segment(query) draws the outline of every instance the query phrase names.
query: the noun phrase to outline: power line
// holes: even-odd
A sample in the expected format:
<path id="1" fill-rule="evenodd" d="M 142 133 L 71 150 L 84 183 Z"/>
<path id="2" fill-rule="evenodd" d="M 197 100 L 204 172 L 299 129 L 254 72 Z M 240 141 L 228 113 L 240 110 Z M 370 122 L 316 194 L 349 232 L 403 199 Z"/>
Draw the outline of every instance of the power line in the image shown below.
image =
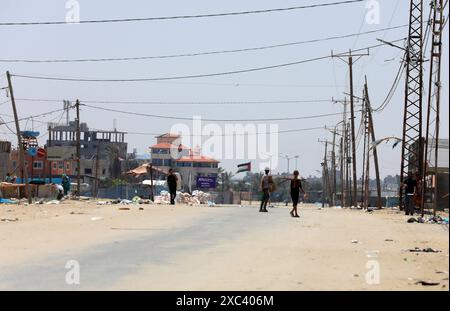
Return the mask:
<path id="1" fill-rule="evenodd" d="M 320 103 L 331 102 L 331 99 L 321 99 L 299 100 L 277 100 L 255 101 L 218 101 L 202 102 L 198 101 L 182 102 L 156 101 L 125 101 L 91 100 L 86 100 L 80 99 L 83 103 L 98 104 L 113 104 L 136 105 L 199 105 L 241 105 L 246 104 L 250 105 L 255 104 L 286 104 L 309 103 Z M 24 98 L 20 98 L 15 100 L 18 101 L 46 102 L 62 103 L 63 99 L 42 99 Z"/>
<path id="2" fill-rule="evenodd" d="M 205 14 L 191 15 L 169 16 L 154 17 L 134 18 L 112 19 L 85 20 L 77 22 L 77 24 L 108 23 L 129 22 L 155 21 L 166 20 L 178 20 L 185 19 L 206 18 L 217 17 L 232 16 L 256 14 L 277 12 L 290 11 L 322 7 L 328 7 L 347 4 L 358 3 L 365 1 L 366 0 L 350 0 L 337 2 L 315 4 L 282 8 L 265 9 L 261 10 L 255 10 L 232 12 L 219 13 Z M 66 21 L 42 21 L 40 22 L 4 22 L 0 23 L 0 26 L 20 26 L 43 25 L 61 25 L 74 24 Z"/>
<path id="3" fill-rule="evenodd" d="M 401 77 L 404 71 L 405 67 L 406 54 L 405 54 L 400 64 L 399 69 L 392 85 L 388 93 L 383 101 L 381 105 L 374 109 L 372 110 L 375 112 L 380 112 L 384 110 L 390 102 L 394 95 L 398 87 L 401 80 Z"/>
<path id="4" fill-rule="evenodd" d="M 66 109 L 60 109 L 56 110 L 50 111 L 35 115 L 22 118 L 18 119 L 18 121 L 29 120 L 27 119 L 35 118 L 43 116 L 50 115 L 57 112 L 63 111 Z M 11 121 L 3 123 L 4 124 L 14 123 L 14 121 Z M 8 115 L 2 114 L 6 116 Z"/>
<path id="5" fill-rule="evenodd" d="M 329 55 L 307 59 L 293 62 L 273 65 L 232 71 L 212 73 L 191 75 L 177 76 L 165 77 L 143 78 L 119 79 L 94 79 L 80 78 L 60 77 L 37 75 L 29 75 L 13 74 L 12 76 L 21 78 L 43 80 L 69 81 L 70 82 L 138 82 L 159 81 L 170 80 L 185 79 L 209 77 L 221 76 L 268 70 L 273 69 L 286 67 L 317 61 L 339 56 L 341 54 L 335 54 L 333 55 Z M 375 47 L 386 46 L 383 43 L 355 50 L 353 52 L 368 50 Z M 392 42 L 396 42 L 404 40 L 403 38 Z"/>
<path id="6" fill-rule="evenodd" d="M 297 129 L 293 129 L 277 131 L 262 132 L 250 133 L 243 133 L 223 134 L 217 135 L 195 134 L 183 135 L 184 137 L 188 136 L 189 137 L 217 137 L 234 136 L 261 135 L 276 134 L 280 134 L 298 132 L 308 131 L 319 130 L 325 130 L 327 126 L 322 126 L 320 127 L 316 127 Z M 162 134 L 160 133 L 155 133 L 135 132 L 131 132 L 125 131 L 126 134 L 131 135 L 143 135 L 156 136 Z"/>
<path id="7" fill-rule="evenodd" d="M 346 38 L 363 35 L 389 31 L 406 27 L 409 25 L 405 24 L 392 27 L 363 32 L 322 38 L 309 40 L 285 43 L 279 44 L 248 48 L 211 51 L 190 53 L 172 54 L 166 55 L 148 56 L 128 57 L 106 58 L 97 58 L 75 59 L 49 59 L 45 60 L 29 59 L 0 59 L 0 62 L 13 63 L 13 62 L 30 63 L 62 63 L 85 62 L 101 62 L 124 61 L 149 60 L 152 59 L 162 59 L 199 56 L 206 55 L 223 54 L 232 53 L 245 52 L 269 49 L 314 43 Z"/>
<path id="8" fill-rule="evenodd" d="M 202 121 L 219 122 L 247 122 L 270 121 L 287 121 L 292 120 L 311 119 L 332 116 L 341 115 L 341 113 L 331 113 L 327 114 L 323 114 L 307 116 L 288 117 L 280 118 L 273 118 L 251 119 L 202 119 Z M 148 117 L 165 119 L 178 120 L 188 120 L 192 121 L 192 118 L 186 117 L 177 117 L 161 115 L 150 114 L 119 110 L 115 109 L 101 107 L 84 104 L 82 106 L 86 107 L 99 110 L 112 112 L 125 114 L 130 115 Z"/>

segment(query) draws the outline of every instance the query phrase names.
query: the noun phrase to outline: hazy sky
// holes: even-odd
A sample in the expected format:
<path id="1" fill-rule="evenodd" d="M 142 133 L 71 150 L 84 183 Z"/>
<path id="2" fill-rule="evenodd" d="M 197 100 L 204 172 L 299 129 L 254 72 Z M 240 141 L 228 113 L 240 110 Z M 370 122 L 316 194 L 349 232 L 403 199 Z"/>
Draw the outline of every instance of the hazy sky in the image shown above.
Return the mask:
<path id="1" fill-rule="evenodd" d="M 40 26 L 0 26 L 1 47 L 0 59 L 53 59 L 149 56 L 247 48 L 329 37 L 374 30 L 408 23 L 409 0 L 380 0 L 380 25 L 370 25 L 365 22 L 366 2 L 338 6 L 262 14 L 198 19 L 136 22 L 125 23 Z M 348 66 L 340 59 L 325 59 L 319 61 L 270 70 L 216 77 L 159 82 L 117 83 L 97 83 L 48 81 L 13 78 L 14 90 L 17 98 L 129 101 L 200 102 L 315 100 L 329 99 L 330 102 L 283 104 L 203 105 L 136 105 L 110 104 L 103 107 L 142 113 L 188 117 L 197 116 L 213 119 L 238 119 L 279 118 L 342 112 L 342 105 L 331 103 L 331 97 L 342 99 L 348 90 Z M 396 30 L 336 40 L 248 52 L 188 57 L 120 62 L 27 64 L 19 63 L 0 63 L 0 75 L 9 69 L 14 74 L 29 74 L 112 79 L 174 76 L 229 71 L 287 63 L 346 51 L 377 44 L 376 38 L 395 40 L 407 36 L 407 27 Z M 135 1 L 79 0 L 81 20 L 198 14 L 261 9 L 331 2 L 331 0 L 299 1 L 275 0 L 224 1 L 198 0 Z M 395 78 L 402 55 L 401 50 L 391 47 L 381 47 L 373 50 L 354 65 L 355 94 L 361 97 L 364 74 L 368 77 L 372 106 L 377 107 L 382 102 Z M 283 133 L 279 135 L 279 152 L 300 156 L 298 163 L 302 175 L 317 174 L 324 149 L 317 139 L 331 139 L 331 134 L 323 129 L 314 131 Z M 83 107 L 80 117 L 92 128 L 113 129 L 113 119 L 117 119 L 117 130 L 132 132 L 159 133 L 167 132 L 176 121 L 99 111 Z M 66 13 L 65 0 L 28 1 L 22 0 L 0 0 L 0 21 L 64 21 Z M 403 79 L 389 106 L 383 112 L 374 114 L 376 137 L 401 136 L 404 88 Z M 448 24 L 444 36 L 442 119 L 441 136 L 448 138 Z M 343 117 L 330 116 L 325 118 L 277 122 L 280 131 L 337 124 Z M 399 173 L 400 148 L 392 150 L 391 144 L 380 146 L 382 175 Z M 17 100 L 19 116 L 27 116 L 62 108 L 62 103 Z M 130 153 L 136 147 L 141 155 L 156 141 L 153 136 L 130 134 L 127 138 Z M 2 104 L 0 114 L 6 121 L 10 121 L 11 104 Z M 222 165 L 233 172 L 242 160 L 225 160 Z M 0 139 L 15 140 L 4 126 L 0 126 Z M 35 119 L 39 121 L 58 121 L 61 114 Z M 286 171 L 286 160 L 280 159 L 279 171 Z M 37 129 L 45 132 L 44 125 L 34 122 Z M 0 103 L 7 100 L 4 90 L 0 95 Z M 0 88 L 7 85 L 3 75 L 0 79 Z M 428 81 L 428 63 L 425 64 L 425 81 Z M 22 127 L 31 128 L 31 122 L 22 122 Z M 362 143 L 357 151 L 361 158 Z M 190 121 L 180 121 L 190 126 Z M 296 165 L 293 159 L 291 169 Z"/>

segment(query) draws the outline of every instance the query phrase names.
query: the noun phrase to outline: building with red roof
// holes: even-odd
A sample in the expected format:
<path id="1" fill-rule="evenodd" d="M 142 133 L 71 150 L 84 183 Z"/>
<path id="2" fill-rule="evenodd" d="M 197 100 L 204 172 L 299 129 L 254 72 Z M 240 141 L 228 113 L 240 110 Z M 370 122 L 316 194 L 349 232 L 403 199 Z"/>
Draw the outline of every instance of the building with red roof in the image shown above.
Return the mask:
<path id="1" fill-rule="evenodd" d="M 180 135 L 172 133 L 168 133 L 156 136 L 157 141 L 155 145 L 150 146 L 151 156 L 151 162 L 153 166 L 167 171 L 171 167 L 175 172 L 179 172 L 182 178 L 182 182 L 185 190 L 191 190 L 196 188 L 196 183 L 197 177 L 208 177 L 217 178 L 219 161 L 210 157 L 201 155 L 199 148 L 191 149 L 181 143 L 182 138 Z"/>

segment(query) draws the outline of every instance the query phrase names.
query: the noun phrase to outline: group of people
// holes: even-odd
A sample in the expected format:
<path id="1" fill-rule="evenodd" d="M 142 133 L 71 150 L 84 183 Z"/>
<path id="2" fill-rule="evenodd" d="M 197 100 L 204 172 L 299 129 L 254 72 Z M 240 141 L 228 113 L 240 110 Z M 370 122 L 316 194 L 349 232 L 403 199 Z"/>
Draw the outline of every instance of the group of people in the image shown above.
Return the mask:
<path id="1" fill-rule="evenodd" d="M 297 208 L 300 197 L 300 190 L 305 196 L 307 195 L 303 188 L 298 170 L 294 170 L 292 178 L 284 178 L 285 181 L 290 181 L 290 193 L 293 205 L 293 207 L 290 213 L 291 217 L 297 218 L 299 217 Z M 273 178 L 270 174 L 270 168 L 266 167 L 260 183 L 260 188 L 262 192 L 262 199 L 260 207 L 259 212 L 267 212 L 267 206 L 269 202 L 270 198 L 270 193 L 275 191 L 277 186 Z"/>

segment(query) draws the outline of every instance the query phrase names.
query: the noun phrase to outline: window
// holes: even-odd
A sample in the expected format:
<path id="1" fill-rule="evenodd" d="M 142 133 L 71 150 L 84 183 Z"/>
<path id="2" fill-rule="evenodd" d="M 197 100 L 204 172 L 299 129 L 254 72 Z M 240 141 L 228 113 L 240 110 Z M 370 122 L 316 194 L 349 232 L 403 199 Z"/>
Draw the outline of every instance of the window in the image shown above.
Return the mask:
<path id="1" fill-rule="evenodd" d="M 69 170 L 71 169 L 71 163 L 70 162 L 66 162 L 66 169 Z"/>
<path id="2" fill-rule="evenodd" d="M 58 161 L 58 168 L 60 169 L 64 169 L 64 162 L 62 161 Z"/>
<path id="3" fill-rule="evenodd" d="M 90 168 L 85 168 L 84 170 L 84 174 L 91 175 L 92 173 L 92 169 Z"/>
<path id="4" fill-rule="evenodd" d="M 43 169 L 43 162 L 41 161 L 36 161 L 34 162 L 33 163 L 33 168 L 36 169 Z"/>
<path id="5" fill-rule="evenodd" d="M 54 170 L 55 169 L 56 171 L 57 167 L 57 163 L 56 162 L 52 162 L 52 166 Z"/>
<path id="6" fill-rule="evenodd" d="M 152 159 L 152 164 L 156 166 L 163 166 L 163 160 L 161 159 Z"/>
<path id="7" fill-rule="evenodd" d="M 152 148 L 152 153 L 157 154 L 167 154 L 169 153 L 169 149 L 168 149 Z"/>

